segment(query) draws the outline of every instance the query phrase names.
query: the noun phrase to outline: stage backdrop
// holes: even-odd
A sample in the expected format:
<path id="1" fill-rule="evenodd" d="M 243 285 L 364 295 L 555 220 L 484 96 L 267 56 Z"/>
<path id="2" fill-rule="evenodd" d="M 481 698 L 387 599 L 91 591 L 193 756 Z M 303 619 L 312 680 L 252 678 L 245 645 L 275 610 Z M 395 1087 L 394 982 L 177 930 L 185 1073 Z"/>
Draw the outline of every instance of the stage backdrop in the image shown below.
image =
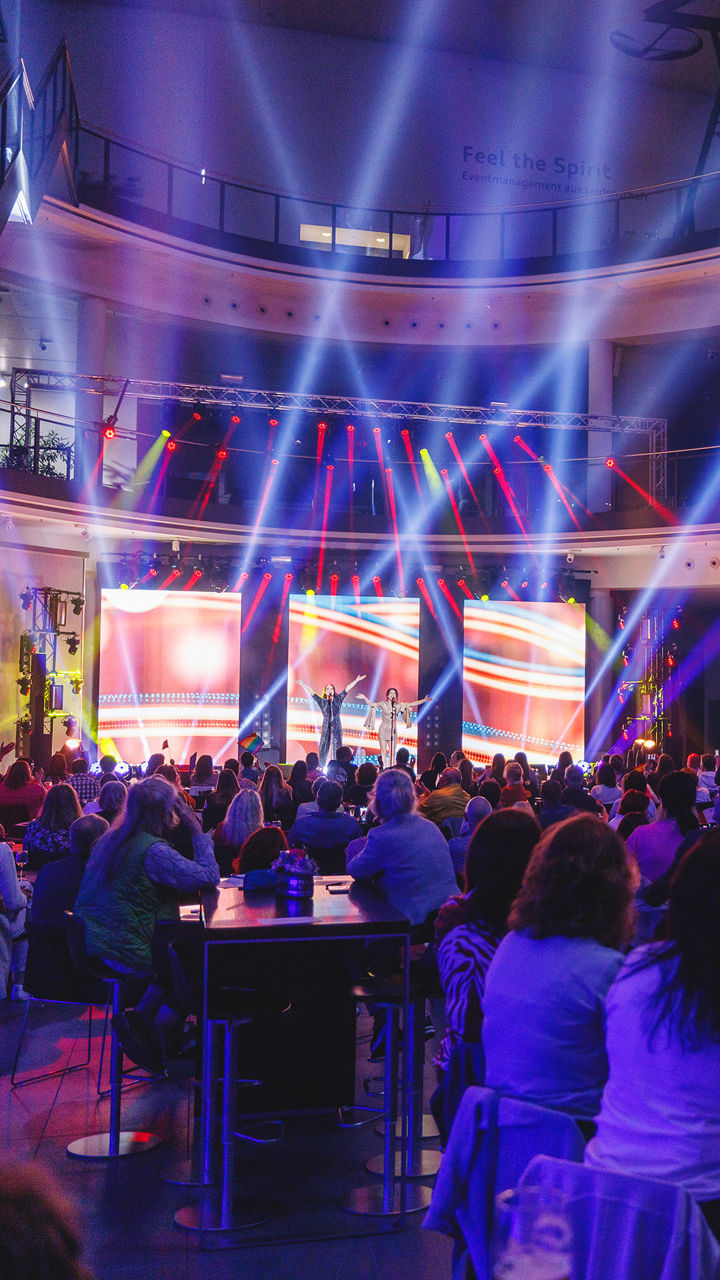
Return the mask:
<path id="1" fill-rule="evenodd" d="M 343 741 L 357 753 L 360 747 L 368 757 L 379 753 L 376 732 L 362 728 L 369 708 L 357 696 L 361 691 L 374 702 L 384 698 L 387 687 L 397 687 L 401 700 L 414 701 L 430 690 L 418 690 L 419 599 L 360 597 L 359 605 L 352 596 L 290 596 L 288 668 L 287 760 L 295 761 L 318 746 L 322 718 L 318 708 L 297 682 L 301 678 L 314 692 L 321 693 L 324 685 L 332 682 L 339 692 L 360 673 L 367 677 L 348 694 L 342 711 Z M 398 724 L 398 745 L 406 745 L 415 754 L 417 737 L 414 719 L 409 731 Z"/>
<path id="2" fill-rule="evenodd" d="M 585 637 L 585 605 L 552 603 L 466 601 L 464 611 L 463 702 L 463 748 L 471 759 L 488 763 L 497 751 L 509 758 L 518 750 L 526 751 L 531 761 L 556 761 L 559 751 L 567 748 L 576 760 L 584 756 Z"/>
<path id="3" fill-rule="evenodd" d="M 166 758 L 185 765 L 192 754 L 211 754 L 216 762 L 237 754 L 241 628 L 241 597 L 207 592 L 182 592 L 102 589 L 101 608 L 98 736 L 100 751 L 110 751 L 130 763 L 140 762 L 167 743 Z"/>

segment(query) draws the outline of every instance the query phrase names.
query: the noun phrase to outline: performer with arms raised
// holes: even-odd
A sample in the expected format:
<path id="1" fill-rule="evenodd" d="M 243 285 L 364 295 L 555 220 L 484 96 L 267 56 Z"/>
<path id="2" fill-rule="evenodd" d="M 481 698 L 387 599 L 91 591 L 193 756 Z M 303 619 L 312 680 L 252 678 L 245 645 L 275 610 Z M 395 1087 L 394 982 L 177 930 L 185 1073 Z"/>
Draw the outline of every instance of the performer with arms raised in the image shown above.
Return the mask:
<path id="1" fill-rule="evenodd" d="M 341 708 L 347 694 L 352 688 L 365 678 L 365 675 L 359 675 L 338 694 L 333 684 L 326 684 L 321 694 L 317 694 L 301 680 L 297 681 L 321 710 L 323 718 L 320 740 L 318 751 L 320 768 L 323 770 L 328 757 L 334 758 L 342 742 Z"/>
<path id="2" fill-rule="evenodd" d="M 404 722 L 406 729 L 410 729 L 411 717 L 411 709 L 431 700 L 429 695 L 422 699 L 410 702 L 399 702 L 397 689 L 391 687 L 386 692 L 385 699 L 373 703 L 362 693 L 357 696 L 368 704 L 368 713 L 364 724 L 365 728 L 374 729 L 377 709 L 381 711 L 381 720 L 378 729 L 378 736 L 383 767 L 390 767 L 394 765 L 397 746 L 397 720 L 399 715 Z"/>

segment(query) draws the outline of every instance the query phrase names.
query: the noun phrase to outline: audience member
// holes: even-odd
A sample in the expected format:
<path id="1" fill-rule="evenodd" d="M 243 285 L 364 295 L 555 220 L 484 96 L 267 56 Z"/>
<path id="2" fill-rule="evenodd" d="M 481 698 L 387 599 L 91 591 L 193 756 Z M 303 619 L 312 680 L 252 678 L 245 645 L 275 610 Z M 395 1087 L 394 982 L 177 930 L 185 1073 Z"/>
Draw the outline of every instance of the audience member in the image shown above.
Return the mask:
<path id="1" fill-rule="evenodd" d="M 551 779 L 559 781 L 563 786 L 567 785 L 565 776 L 567 768 L 573 764 L 572 754 L 567 750 L 562 750 L 559 755 L 557 764 L 552 771 L 550 775 Z"/>
<path id="2" fill-rule="evenodd" d="M 447 768 L 440 777 L 436 790 L 422 798 L 419 805 L 419 814 L 439 826 L 449 818 L 464 817 L 465 809 L 470 797 L 461 785 L 461 775 L 457 769 Z"/>
<path id="3" fill-rule="evenodd" d="M 615 771 L 616 779 L 616 785 L 622 787 L 622 780 L 626 771 L 622 755 L 618 753 L 613 753 L 610 757 L 609 762 Z"/>
<path id="4" fill-rule="evenodd" d="M 242 847 L 253 832 L 263 828 L 264 817 L 262 801 L 258 792 L 254 787 L 242 788 L 231 802 L 224 820 L 215 828 L 214 841 L 215 854 L 222 875 L 229 875 Z"/>
<path id="5" fill-rule="evenodd" d="M 116 779 L 107 779 L 103 783 L 96 798 L 83 806 L 83 813 L 89 815 L 101 813 L 109 824 L 113 822 L 124 803 L 126 795 L 126 787 L 122 782 Z"/>
<path id="6" fill-rule="evenodd" d="M 99 778 L 100 786 L 106 781 L 115 779 L 115 771 L 118 764 L 116 757 L 110 754 L 104 754 L 99 761 L 100 774 Z"/>
<path id="7" fill-rule="evenodd" d="M 211 836 L 203 832 L 192 810 L 168 781 L 159 777 L 146 778 L 129 790 L 123 819 L 101 837 L 91 852 L 74 910 L 84 922 L 88 952 L 147 982 L 145 993 L 136 1009 L 119 1015 L 113 1023 L 124 1050 L 140 1066 L 160 1066 L 184 1027 L 186 1010 L 178 1008 L 176 996 L 162 980 L 153 980 L 151 944 L 157 920 L 177 919 L 179 894 L 218 884 L 219 870 L 213 853 Z M 167 836 L 178 824 L 187 828 L 192 838 L 194 860 L 185 859 L 167 842 Z"/>
<path id="8" fill-rule="evenodd" d="M 357 821 L 348 814 L 340 809 L 343 797 L 342 789 L 339 783 L 324 781 L 319 789 L 317 796 L 318 808 L 316 812 L 309 812 L 296 819 L 288 834 L 290 847 L 300 845 L 311 850 L 325 851 L 343 849 L 353 840 L 362 835 L 362 829 Z M 332 867 L 326 871 L 321 867 L 324 874 L 334 874 Z"/>
<path id="9" fill-rule="evenodd" d="M 240 765 L 240 761 L 234 758 L 230 758 L 223 763 L 223 770 L 229 770 L 234 774 L 237 779 L 239 775 Z"/>
<path id="10" fill-rule="evenodd" d="M 269 826 L 260 828 L 247 837 L 233 863 L 233 871 L 247 875 L 252 872 L 269 870 L 273 863 L 288 846 L 287 837 L 281 828 Z"/>
<path id="11" fill-rule="evenodd" d="M 648 785 L 655 795 L 659 795 L 659 786 L 663 777 L 670 773 L 675 771 L 675 765 L 671 756 L 667 754 L 661 754 L 656 763 L 655 769 L 650 772 L 647 776 Z"/>
<path id="12" fill-rule="evenodd" d="M 305 761 L 297 761 L 292 767 L 289 780 L 289 785 L 292 792 L 293 801 L 297 808 L 301 804 L 312 801 L 312 786 L 307 777 L 307 765 Z"/>
<path id="13" fill-rule="evenodd" d="M 458 878 L 464 874 L 466 856 L 471 837 L 475 831 L 479 823 L 493 811 L 488 800 L 482 796 L 474 796 L 468 801 L 459 835 L 448 840 L 448 847 Z"/>
<path id="14" fill-rule="evenodd" d="M 310 812 L 317 812 L 318 808 L 317 794 L 321 785 L 326 781 L 330 780 L 323 773 L 319 773 L 313 782 L 311 787 L 313 799 L 298 806 L 296 815 L 296 819 Z M 342 780 L 338 783 L 342 786 Z"/>
<path id="15" fill-rule="evenodd" d="M 529 806 L 530 792 L 524 787 L 522 766 L 517 761 L 511 761 L 506 764 L 504 773 L 505 777 L 505 785 L 500 792 L 499 808 L 509 808 L 517 804 L 523 803 Z"/>
<path id="16" fill-rule="evenodd" d="M 629 837 L 638 827 L 648 825 L 649 820 L 646 812 L 633 811 L 626 814 L 621 817 L 615 829 L 620 837 L 627 842 Z"/>
<path id="17" fill-rule="evenodd" d="M 493 810 L 498 807 L 502 788 L 499 782 L 493 777 L 487 777 L 478 785 L 478 795 L 485 798 L 490 804 Z"/>
<path id="18" fill-rule="evenodd" d="M 346 774 L 344 783 L 342 783 L 344 792 L 346 787 L 353 784 L 355 780 L 355 768 L 353 762 L 353 750 L 348 746 L 339 746 L 335 756 L 335 763 L 341 765 Z M 336 782 L 341 780 L 337 777 Z"/>
<path id="19" fill-rule="evenodd" d="M 549 827 L 571 816 L 574 811 L 569 805 L 565 805 L 562 801 L 563 788 L 561 783 L 556 779 L 548 778 L 540 786 L 540 797 L 541 807 L 538 819 L 541 829 L 545 830 Z"/>
<path id="20" fill-rule="evenodd" d="M 480 1043 L 485 975 L 491 959 L 507 929 L 507 916 L 520 888 L 532 851 L 541 834 L 536 818 L 522 811 L 506 809 L 487 815 L 475 828 L 468 844 L 464 876 L 464 895 L 460 898 L 454 897 L 440 909 L 435 925 L 438 965 L 446 1006 L 446 1030 L 435 1058 L 435 1065 L 443 1071 L 447 1068 L 451 1052 L 461 1042 Z M 469 807 L 479 802 L 473 798 Z"/>
<path id="21" fill-rule="evenodd" d="M 95 799 L 99 792 L 100 784 L 97 778 L 89 773 L 88 759 L 81 755 L 71 763 L 71 772 L 68 781 L 78 795 L 81 807 Z"/>
<path id="22" fill-rule="evenodd" d="M 18 880 L 15 858 L 9 845 L 4 840 L 5 831 L 0 826 L 0 899 L 4 906 L 4 911 L 10 926 L 11 940 L 11 962 L 12 998 L 16 1000 L 27 998 L 23 986 L 27 953 L 26 919 L 28 900 L 32 890 L 23 891 Z M 4 998 L 5 986 L 0 987 L 0 999 Z M 7 974 L 4 980 L 7 986 Z"/>
<path id="23" fill-rule="evenodd" d="M 441 752 L 436 752 L 432 758 L 429 768 L 420 775 L 419 781 L 421 785 L 429 791 L 433 791 L 437 788 L 439 777 L 447 767 L 448 763 L 445 755 Z"/>
<path id="24" fill-rule="evenodd" d="M 312 784 L 321 774 L 319 767 L 319 757 L 317 752 L 312 751 L 307 753 L 306 757 L 307 773 L 307 780 Z"/>
<path id="25" fill-rule="evenodd" d="M 603 1020 L 604 998 L 623 961 L 622 950 L 631 940 L 634 924 L 632 903 L 636 872 L 627 857 L 625 846 L 614 831 L 590 814 L 580 814 L 546 831 L 536 848 L 509 918 L 510 931 L 499 945 L 486 976 L 484 1006 L 483 1041 L 487 1064 L 486 1085 L 507 1094 L 589 1119 L 596 1115 L 607 1073 Z"/>
<path id="26" fill-rule="evenodd" d="M 348 803 L 363 808 L 367 808 L 369 795 L 374 785 L 378 775 L 378 767 L 366 760 L 356 769 L 356 781 L 347 790 L 346 798 Z M 298 809 L 298 818 L 300 813 Z"/>
<path id="27" fill-rule="evenodd" d="M 561 796 L 561 803 L 572 810 L 582 812 L 588 812 L 606 818 L 606 813 L 604 807 L 588 793 L 584 786 L 584 776 L 582 770 L 577 765 L 569 765 L 565 772 L 565 786 Z"/>
<path id="28" fill-rule="evenodd" d="M 474 772 L 472 763 L 467 757 L 463 756 L 458 762 L 457 767 L 461 776 L 461 784 L 466 793 L 472 797 L 477 795 L 477 786 L 474 777 Z"/>
<path id="29" fill-rule="evenodd" d="M 539 786 L 535 772 L 530 768 L 527 756 L 524 751 L 519 751 L 515 753 L 514 760 L 521 765 L 523 776 L 523 784 L 530 793 L 534 801 L 539 799 Z"/>
<path id="30" fill-rule="evenodd" d="M 505 755 L 499 752 L 493 756 L 489 777 L 495 780 L 501 788 L 505 785 L 505 778 L 504 773 L 506 762 Z"/>
<path id="31" fill-rule="evenodd" d="M 601 764 L 597 771 L 596 784 L 590 791 L 591 797 L 604 807 L 608 812 L 614 802 L 622 797 L 622 790 L 617 784 L 615 772 L 611 764 Z"/>
<path id="32" fill-rule="evenodd" d="M 169 763 L 160 765 L 153 776 L 162 777 L 171 783 L 178 793 L 182 795 L 189 807 L 194 810 L 196 806 L 195 800 L 183 786 L 180 774 L 175 764 Z"/>
<path id="33" fill-rule="evenodd" d="M 586 1161 L 593 1166 L 682 1185 L 699 1201 L 715 1234 L 720 1238 L 720 929 L 720 830 L 705 833 L 684 856 L 671 884 L 666 939 L 632 951 L 611 987 L 606 1002 L 608 1077 L 597 1122 L 597 1133 L 586 1150 Z"/>
<path id="34" fill-rule="evenodd" d="M 240 758 L 240 776 L 248 779 L 256 784 L 259 782 L 260 774 L 255 757 L 251 751 L 243 751 Z"/>
<path id="35" fill-rule="evenodd" d="M 718 793 L 718 784 L 716 780 L 717 764 L 716 757 L 711 753 L 704 753 L 701 758 L 701 768 L 698 777 L 698 786 L 706 788 L 709 794 L 709 801 L 713 803 Z"/>
<path id="36" fill-rule="evenodd" d="M 622 782 L 623 797 L 629 791 L 635 791 L 647 794 L 649 799 L 648 810 L 648 816 L 652 821 L 658 808 L 648 790 L 648 783 L 641 769 L 634 769 L 627 772 L 624 776 Z M 610 820 L 617 816 L 623 799 L 614 802 L 610 812 Z"/>
<path id="37" fill-rule="evenodd" d="M 659 819 L 632 832 L 627 841 L 628 847 L 636 857 L 641 874 L 646 880 L 653 881 L 663 874 L 671 865 L 679 845 L 688 833 L 700 829 L 695 809 L 695 800 L 697 781 L 696 774 L 682 770 L 664 776 L 660 784 L 660 795 L 662 806 Z"/>
<path id="38" fill-rule="evenodd" d="M 646 821 L 649 821 L 649 810 L 652 803 L 648 791 L 642 792 L 630 789 L 624 792 L 615 816 L 610 818 L 608 824 L 613 829 L 619 829 L 624 817 L 630 814 L 639 814 L 645 817 Z"/>
<path id="39" fill-rule="evenodd" d="M 259 790 L 266 822 L 280 821 L 283 830 L 287 832 L 293 824 L 295 817 L 295 809 L 291 789 L 284 781 L 280 769 L 274 765 L 268 765 L 263 775 L 260 785 Z"/>
<path id="40" fill-rule="evenodd" d="M 64 928 L 64 911 L 73 910 L 91 850 L 99 838 L 108 831 L 108 822 L 98 814 L 86 814 L 72 822 L 70 829 L 69 856 L 46 863 L 39 871 L 35 881 L 32 901 L 31 918 L 34 926 Z"/>
<path id="41" fill-rule="evenodd" d="M 56 783 L 67 781 L 68 773 L 66 760 L 64 756 L 61 752 L 55 752 L 51 758 L 48 768 L 48 779 L 50 786 L 58 785 Z"/>
<path id="42" fill-rule="evenodd" d="M 406 747 L 401 747 L 396 751 L 395 766 L 397 768 L 404 769 L 415 783 L 416 780 L 416 773 L 412 767 L 410 753 Z"/>
<path id="43" fill-rule="evenodd" d="M 148 759 L 144 774 L 145 779 L 154 775 L 157 771 L 165 762 L 164 752 L 160 752 L 152 753 Z"/>
<path id="44" fill-rule="evenodd" d="M 70 828 L 73 822 L 83 814 L 76 791 L 68 783 L 60 783 L 45 794 L 45 799 L 40 816 L 28 824 L 23 837 L 23 851 L 27 854 L 29 870 L 36 871 L 46 862 L 68 854 L 70 841 Z"/>
<path id="45" fill-rule="evenodd" d="M 198 757 L 190 779 L 189 791 L 190 795 L 196 798 L 205 796 L 215 790 L 218 774 L 214 767 L 212 757 L 206 753 Z"/>
<path id="46" fill-rule="evenodd" d="M 0 785 L 0 820 L 3 806 L 26 806 L 30 820 L 37 818 L 44 804 L 46 792 L 42 784 L 33 780 L 30 764 L 27 760 L 19 759 L 10 766 Z"/>
<path id="47" fill-rule="evenodd" d="M 0 1275 L 3 1280 L 92 1280 L 91 1272 L 82 1263 L 79 1224 L 80 1216 L 67 1200 L 58 1180 L 46 1169 L 36 1164 L 9 1163 L 0 1164 Z"/>
<path id="48" fill-rule="evenodd" d="M 446 841 L 433 822 L 428 821 L 417 812 L 417 800 L 412 780 L 404 770 L 390 769 L 379 774 L 371 798 L 371 808 L 379 820 L 379 825 L 371 829 L 366 837 L 353 841 L 347 848 L 347 871 L 355 880 L 375 879 L 378 888 L 399 911 L 414 925 L 420 924 L 456 890 L 457 883 Z"/>
<path id="49" fill-rule="evenodd" d="M 209 797 L 202 812 L 202 831 L 213 831 L 224 818 L 233 799 L 239 793 L 239 786 L 237 777 L 232 770 L 222 769 L 218 775 L 216 789 Z"/>

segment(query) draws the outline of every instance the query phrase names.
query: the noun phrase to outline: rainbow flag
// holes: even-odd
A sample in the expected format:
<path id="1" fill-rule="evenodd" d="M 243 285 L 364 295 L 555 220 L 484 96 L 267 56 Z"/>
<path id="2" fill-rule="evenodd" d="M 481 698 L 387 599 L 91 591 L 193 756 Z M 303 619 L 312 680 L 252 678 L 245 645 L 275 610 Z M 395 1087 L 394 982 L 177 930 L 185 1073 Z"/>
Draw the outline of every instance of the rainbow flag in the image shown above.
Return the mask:
<path id="1" fill-rule="evenodd" d="M 254 752 L 263 745 L 263 739 L 255 733 L 253 733 L 240 740 L 239 745 L 244 750 Z"/>

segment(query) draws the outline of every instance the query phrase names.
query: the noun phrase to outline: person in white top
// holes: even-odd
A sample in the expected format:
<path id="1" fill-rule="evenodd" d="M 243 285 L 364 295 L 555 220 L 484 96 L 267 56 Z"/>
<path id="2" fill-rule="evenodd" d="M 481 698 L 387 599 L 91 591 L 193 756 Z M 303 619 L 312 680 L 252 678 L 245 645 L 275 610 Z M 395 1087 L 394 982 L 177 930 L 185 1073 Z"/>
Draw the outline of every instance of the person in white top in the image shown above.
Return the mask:
<path id="1" fill-rule="evenodd" d="M 585 1150 L 587 1164 L 683 1185 L 701 1204 L 715 1234 L 720 1234 L 720 929 L 720 830 L 712 829 L 686 853 L 674 877 L 670 893 L 668 940 L 633 950 L 610 989 L 606 1000 L 607 1048 L 609 1075 L 603 1094 L 596 1135 Z"/>

